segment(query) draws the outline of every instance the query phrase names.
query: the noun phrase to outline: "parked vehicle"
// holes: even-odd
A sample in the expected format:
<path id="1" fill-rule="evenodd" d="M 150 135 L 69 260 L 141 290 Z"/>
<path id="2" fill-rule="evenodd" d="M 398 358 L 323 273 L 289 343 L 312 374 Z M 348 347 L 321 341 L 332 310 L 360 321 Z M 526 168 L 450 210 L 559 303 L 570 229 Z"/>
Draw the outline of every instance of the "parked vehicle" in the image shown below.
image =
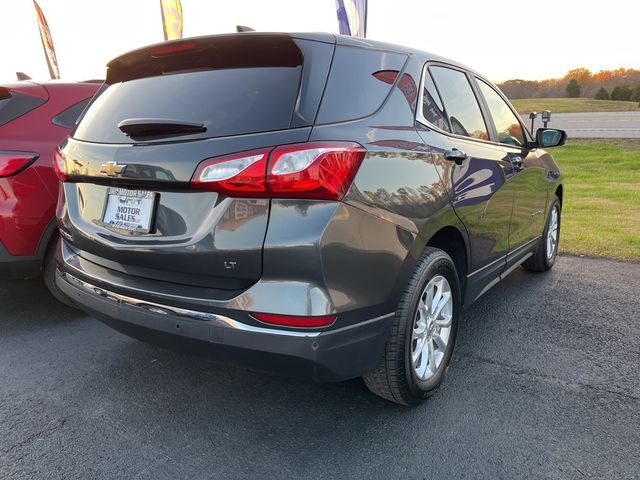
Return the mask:
<path id="1" fill-rule="evenodd" d="M 527 270 L 544 271 L 553 266 L 557 250 L 563 189 L 558 165 L 542 147 L 561 145 L 567 136 L 560 130 L 540 129 L 534 141 L 507 100 L 487 79 L 458 63 L 416 50 L 372 41 L 325 34 L 278 34 L 244 33 L 176 41 L 134 50 L 109 63 L 106 90 L 98 97 L 55 159 L 63 188 L 57 211 L 63 240 L 59 250 L 58 286 L 81 307 L 112 327 L 134 337 L 168 347 L 203 353 L 256 368 L 332 382 L 362 376 L 372 392 L 400 404 L 417 405 L 441 384 L 450 360 L 462 310 L 522 263 Z"/>
<path id="2" fill-rule="evenodd" d="M 54 276 L 54 248 L 58 237 L 55 214 L 59 183 L 52 166 L 53 154 L 59 144 L 70 131 L 78 117 L 100 86 L 98 83 L 64 83 L 60 82 L 36 83 L 28 80 L 16 83 L 0 85 L 0 277 L 5 278 L 14 277 L 23 278 L 34 277 L 43 274 L 45 282 L 55 296 L 66 303 L 68 299 L 56 288 Z"/>

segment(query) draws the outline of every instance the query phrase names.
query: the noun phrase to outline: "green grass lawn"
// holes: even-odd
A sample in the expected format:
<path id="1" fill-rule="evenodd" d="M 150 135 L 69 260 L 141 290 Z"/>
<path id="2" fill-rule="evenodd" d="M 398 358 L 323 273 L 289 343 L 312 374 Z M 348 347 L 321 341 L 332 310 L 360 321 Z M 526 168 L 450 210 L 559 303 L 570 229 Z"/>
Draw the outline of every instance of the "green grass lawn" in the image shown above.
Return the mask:
<path id="1" fill-rule="evenodd" d="M 583 254 L 591 256 L 601 256 L 624 260 L 640 261 L 640 141 L 636 140 L 606 141 L 574 140 L 564 146 L 551 150 L 564 175 L 563 207 L 561 231 L 560 253 Z"/>
<path id="2" fill-rule="evenodd" d="M 587 98 L 548 98 L 544 99 L 522 99 L 510 100 L 520 114 L 527 114 L 533 111 L 540 113 L 544 110 L 549 110 L 556 113 L 589 112 L 637 111 L 639 110 L 639 106 L 637 102 L 620 101 L 598 100 Z"/>

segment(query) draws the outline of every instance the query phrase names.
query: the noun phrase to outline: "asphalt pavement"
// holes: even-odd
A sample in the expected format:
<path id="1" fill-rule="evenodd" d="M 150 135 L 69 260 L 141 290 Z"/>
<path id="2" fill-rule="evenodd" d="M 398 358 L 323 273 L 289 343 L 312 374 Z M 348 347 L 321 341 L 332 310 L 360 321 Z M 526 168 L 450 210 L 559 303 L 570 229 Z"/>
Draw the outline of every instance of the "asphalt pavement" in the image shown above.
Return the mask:
<path id="1" fill-rule="evenodd" d="M 519 269 L 485 295 L 467 313 L 461 326 L 456 351 L 444 386 L 425 404 L 415 410 L 397 406 L 371 395 L 360 379 L 336 384 L 316 384 L 267 375 L 164 350 L 129 339 L 81 313 L 55 303 L 40 282 L 0 282 L 0 479 L 117 479 L 350 478 L 417 479 L 438 478 L 509 479 L 640 478 L 640 264 L 562 256 L 548 274 L 531 274 Z"/>
<path id="2" fill-rule="evenodd" d="M 634 112 L 597 112 L 575 113 L 552 113 L 551 121 L 547 127 L 563 129 L 567 131 L 569 138 L 640 138 L 640 111 Z M 529 129 L 531 125 L 531 120 L 526 116 L 522 116 L 523 120 Z M 539 128 L 543 126 L 539 116 L 535 123 L 535 129 Z"/>

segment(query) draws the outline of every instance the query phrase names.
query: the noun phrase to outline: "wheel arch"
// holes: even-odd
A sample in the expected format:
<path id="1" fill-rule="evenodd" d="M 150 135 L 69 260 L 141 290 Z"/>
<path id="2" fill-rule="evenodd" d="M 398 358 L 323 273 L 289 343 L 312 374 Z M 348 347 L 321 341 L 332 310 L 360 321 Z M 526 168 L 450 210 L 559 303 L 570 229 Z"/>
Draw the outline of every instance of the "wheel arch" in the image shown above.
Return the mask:
<path id="1" fill-rule="evenodd" d="M 563 203 L 563 186 L 562 184 L 558 184 L 557 188 L 556 186 L 555 195 L 558 197 L 561 207 Z"/>
<path id="2" fill-rule="evenodd" d="M 426 243 L 425 247 L 432 247 L 440 249 L 446 252 L 451 258 L 455 266 L 459 279 L 462 296 L 463 299 L 466 292 L 466 283 L 469 261 L 469 250 L 468 243 L 463 235 L 457 227 L 449 225 L 441 228 L 432 234 Z"/>

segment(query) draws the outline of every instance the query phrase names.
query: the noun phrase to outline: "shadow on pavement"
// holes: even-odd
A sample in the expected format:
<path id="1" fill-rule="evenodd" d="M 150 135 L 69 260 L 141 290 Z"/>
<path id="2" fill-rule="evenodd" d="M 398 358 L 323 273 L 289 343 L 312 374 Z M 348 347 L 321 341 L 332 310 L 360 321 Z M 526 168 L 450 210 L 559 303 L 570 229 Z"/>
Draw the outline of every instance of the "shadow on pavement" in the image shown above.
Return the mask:
<path id="1" fill-rule="evenodd" d="M 46 326 L 47 327 L 75 322 L 85 318 L 86 314 L 78 310 L 69 307 L 56 300 L 50 293 L 40 278 L 32 280 L 26 280 L 0 281 L 0 303 L 3 312 L 0 318 L 0 331 L 4 333 L 18 333 L 19 331 Z"/>

